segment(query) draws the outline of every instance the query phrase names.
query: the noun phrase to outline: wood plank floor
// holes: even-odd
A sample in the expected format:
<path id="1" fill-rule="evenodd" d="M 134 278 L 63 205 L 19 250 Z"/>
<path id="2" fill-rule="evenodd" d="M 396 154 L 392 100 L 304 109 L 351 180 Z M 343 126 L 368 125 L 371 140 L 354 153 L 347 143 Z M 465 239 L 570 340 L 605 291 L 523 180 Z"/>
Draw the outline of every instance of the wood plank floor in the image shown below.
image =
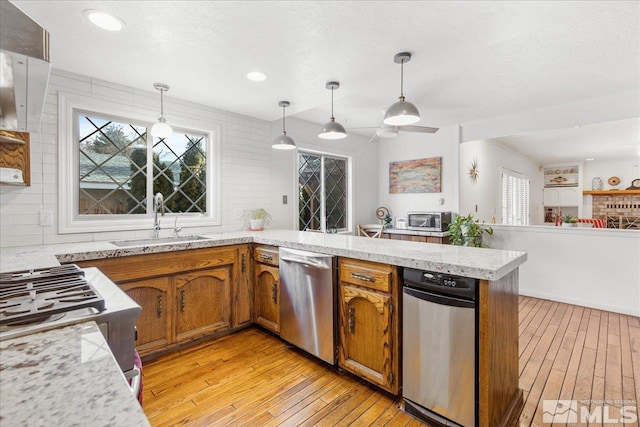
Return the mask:
<path id="1" fill-rule="evenodd" d="M 144 411 L 153 426 L 187 425 L 191 426 L 228 425 L 269 426 L 285 425 L 356 426 L 417 426 L 424 425 L 399 410 L 395 399 L 360 381 L 292 348 L 267 332 L 254 328 L 165 356 L 144 365 Z M 528 297 L 520 297 L 520 387 L 524 390 L 525 405 L 520 418 L 520 426 L 542 426 L 542 399 L 608 400 L 619 402 L 611 407 L 610 417 L 620 417 L 614 411 L 623 405 L 636 405 L 640 398 L 640 318 Z M 638 426 L 637 421 L 623 426 Z"/>

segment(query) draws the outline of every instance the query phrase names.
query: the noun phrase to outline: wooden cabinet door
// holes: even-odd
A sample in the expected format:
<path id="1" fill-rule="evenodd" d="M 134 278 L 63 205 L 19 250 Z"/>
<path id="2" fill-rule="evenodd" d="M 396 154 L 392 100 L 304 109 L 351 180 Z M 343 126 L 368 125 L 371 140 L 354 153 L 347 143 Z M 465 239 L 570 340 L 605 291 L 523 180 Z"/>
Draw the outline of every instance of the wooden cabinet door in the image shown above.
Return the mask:
<path id="1" fill-rule="evenodd" d="M 397 386 L 392 374 L 392 347 L 391 296 L 387 294 L 340 283 L 339 326 L 340 344 L 338 362 L 341 367 L 372 382 L 393 393 L 397 393 Z"/>
<path id="2" fill-rule="evenodd" d="M 558 189 L 554 188 L 545 188 L 543 191 L 543 202 L 545 206 L 560 206 L 560 193 Z"/>
<path id="3" fill-rule="evenodd" d="M 279 333 L 279 302 L 280 298 L 279 289 L 279 269 L 272 266 L 261 264 L 256 264 L 255 269 L 255 287 L 254 291 L 255 297 L 255 322 L 260 325 L 274 332 Z"/>
<path id="4" fill-rule="evenodd" d="M 176 340 L 179 342 L 194 339 L 220 329 L 230 328 L 231 286 L 231 266 L 223 266 L 217 268 L 178 275 L 174 275 L 175 297 Z"/>
<path id="5" fill-rule="evenodd" d="M 577 187 L 575 188 L 564 188 L 560 189 L 560 206 L 578 206 L 578 191 Z"/>
<path id="6" fill-rule="evenodd" d="M 141 280 L 119 285 L 127 294 L 143 308 L 136 322 L 137 334 L 136 347 L 141 356 L 148 354 L 157 349 L 164 347 L 173 342 L 173 328 L 171 323 L 173 306 L 173 302 L 170 296 L 170 281 L 167 276 L 153 279 Z"/>
<path id="7" fill-rule="evenodd" d="M 235 267 L 237 272 L 236 276 L 238 279 L 234 281 L 233 304 L 233 312 L 232 327 L 236 327 L 251 323 L 252 319 L 252 285 L 251 265 L 248 245 L 238 249 L 238 259 Z"/>

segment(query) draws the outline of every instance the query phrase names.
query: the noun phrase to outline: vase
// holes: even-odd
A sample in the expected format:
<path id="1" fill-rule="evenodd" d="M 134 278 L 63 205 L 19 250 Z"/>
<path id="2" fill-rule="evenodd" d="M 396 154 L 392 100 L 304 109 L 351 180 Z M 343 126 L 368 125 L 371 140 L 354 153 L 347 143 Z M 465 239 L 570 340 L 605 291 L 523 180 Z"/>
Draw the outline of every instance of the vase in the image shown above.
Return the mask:
<path id="1" fill-rule="evenodd" d="M 594 177 L 592 180 L 592 189 L 595 190 L 602 190 L 603 188 L 603 182 L 600 177 Z"/>
<path id="2" fill-rule="evenodd" d="M 483 236 L 481 235 L 479 236 L 463 236 L 463 242 L 462 246 L 476 247 L 480 247 L 482 246 Z"/>
<path id="3" fill-rule="evenodd" d="M 263 230 L 263 220 L 261 219 L 251 219 L 249 220 L 250 224 L 250 230 L 258 231 L 259 230 Z"/>

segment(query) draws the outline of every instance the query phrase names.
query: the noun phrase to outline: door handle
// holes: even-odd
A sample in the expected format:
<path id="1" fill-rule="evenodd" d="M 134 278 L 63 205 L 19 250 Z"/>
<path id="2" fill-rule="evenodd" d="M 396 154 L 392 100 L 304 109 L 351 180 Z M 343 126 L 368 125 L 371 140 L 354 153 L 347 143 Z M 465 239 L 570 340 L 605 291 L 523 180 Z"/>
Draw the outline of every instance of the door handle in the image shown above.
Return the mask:
<path id="1" fill-rule="evenodd" d="M 286 257 L 281 257 L 280 259 L 287 262 L 291 262 L 301 264 L 310 267 L 321 269 L 330 269 L 330 267 L 320 262 L 316 261 L 311 261 L 303 259 L 298 258 Z"/>
<path id="2" fill-rule="evenodd" d="M 351 307 L 349 308 L 348 321 L 348 328 L 350 333 L 355 333 L 355 307 Z"/>
<path id="3" fill-rule="evenodd" d="M 375 282 L 375 277 L 369 275 L 353 272 L 355 273 L 351 273 L 351 277 L 357 279 L 369 282 Z"/>
<path id="4" fill-rule="evenodd" d="M 185 313 L 185 291 L 184 289 L 180 291 L 180 308 L 181 312 Z"/>
<path id="5" fill-rule="evenodd" d="M 277 281 L 274 281 L 273 285 L 272 283 L 272 300 L 274 304 L 277 303 Z"/>
<path id="6" fill-rule="evenodd" d="M 158 295 L 157 298 L 157 303 L 156 312 L 157 318 L 161 318 L 162 316 L 162 295 Z"/>

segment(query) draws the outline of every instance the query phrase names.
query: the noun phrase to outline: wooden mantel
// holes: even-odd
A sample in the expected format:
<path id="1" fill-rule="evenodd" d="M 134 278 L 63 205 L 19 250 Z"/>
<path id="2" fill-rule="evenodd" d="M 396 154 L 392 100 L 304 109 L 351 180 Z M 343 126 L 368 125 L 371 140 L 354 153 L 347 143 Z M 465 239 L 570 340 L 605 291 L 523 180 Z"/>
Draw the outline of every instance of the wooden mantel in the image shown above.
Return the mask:
<path id="1" fill-rule="evenodd" d="M 584 190 L 582 195 L 640 195 L 640 190 Z"/>

